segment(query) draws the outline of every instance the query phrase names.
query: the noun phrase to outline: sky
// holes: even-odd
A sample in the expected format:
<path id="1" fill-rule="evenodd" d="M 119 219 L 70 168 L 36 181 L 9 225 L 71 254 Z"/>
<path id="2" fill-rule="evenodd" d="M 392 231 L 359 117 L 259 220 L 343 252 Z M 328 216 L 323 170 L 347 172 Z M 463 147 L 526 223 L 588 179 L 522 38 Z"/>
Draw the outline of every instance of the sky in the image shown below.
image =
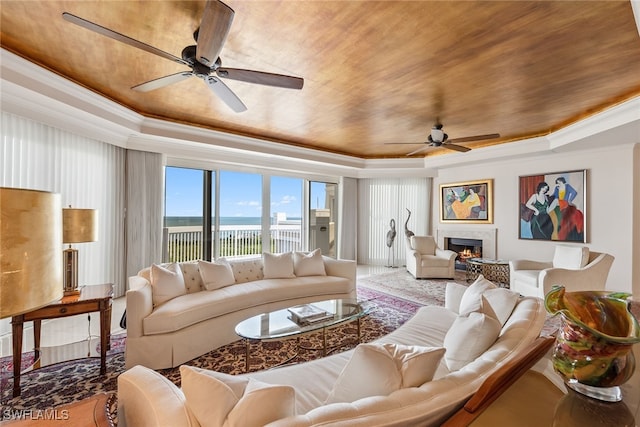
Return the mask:
<path id="1" fill-rule="evenodd" d="M 260 217 L 262 212 L 261 175 L 248 173 L 227 171 L 220 171 L 220 217 Z M 202 216 L 203 171 L 196 169 L 166 167 L 166 216 Z M 288 218 L 300 218 L 303 200 L 303 180 L 298 178 L 271 176 L 271 215 L 276 212 L 285 212 Z M 325 197 L 323 184 L 312 183 L 312 209 L 324 204 Z"/>

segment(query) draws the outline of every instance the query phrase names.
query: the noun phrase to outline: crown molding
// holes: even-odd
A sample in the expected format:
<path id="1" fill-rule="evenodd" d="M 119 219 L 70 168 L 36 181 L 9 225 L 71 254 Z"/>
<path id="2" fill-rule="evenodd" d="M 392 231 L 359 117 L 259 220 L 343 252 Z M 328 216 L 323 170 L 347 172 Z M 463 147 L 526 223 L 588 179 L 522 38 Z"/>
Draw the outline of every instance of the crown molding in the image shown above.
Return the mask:
<path id="1" fill-rule="evenodd" d="M 632 143 L 640 143 L 640 96 L 595 114 L 584 120 L 574 123 L 547 136 L 550 148 L 555 151 L 567 151 L 571 149 L 577 149 L 596 148 L 603 145 L 611 146 Z"/>
<path id="2" fill-rule="evenodd" d="M 213 164 L 241 166 L 301 173 L 314 173 L 326 176 L 342 176 L 358 178 L 383 177 L 414 177 L 437 176 L 438 170 L 486 161 L 524 158 L 531 156 L 601 147 L 604 140 L 608 144 L 640 143 L 640 97 L 627 101 L 546 136 L 476 149 L 466 153 L 450 153 L 446 155 L 401 159 L 364 159 L 284 144 L 145 117 L 125 107 L 3 49 L 0 52 L 0 85 L 2 110 L 80 135 L 127 148 L 161 153 L 171 158 L 207 162 Z"/>

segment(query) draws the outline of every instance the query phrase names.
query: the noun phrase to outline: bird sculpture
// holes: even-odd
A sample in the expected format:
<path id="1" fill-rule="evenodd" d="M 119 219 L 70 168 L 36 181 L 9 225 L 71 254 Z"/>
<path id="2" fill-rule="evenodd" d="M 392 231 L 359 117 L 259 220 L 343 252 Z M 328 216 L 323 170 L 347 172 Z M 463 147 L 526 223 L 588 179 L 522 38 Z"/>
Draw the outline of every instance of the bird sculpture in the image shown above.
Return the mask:
<path id="1" fill-rule="evenodd" d="M 388 247 L 388 258 L 387 267 L 393 268 L 395 263 L 394 255 L 392 247 L 396 236 L 396 224 L 395 219 L 390 219 L 390 229 L 386 235 L 386 243 Z"/>
<path id="2" fill-rule="evenodd" d="M 407 207 L 406 209 L 408 213 L 408 216 L 406 220 L 404 225 L 405 235 L 408 240 L 410 237 L 415 235 L 415 233 L 408 229 L 408 223 L 411 216 L 411 212 Z"/>

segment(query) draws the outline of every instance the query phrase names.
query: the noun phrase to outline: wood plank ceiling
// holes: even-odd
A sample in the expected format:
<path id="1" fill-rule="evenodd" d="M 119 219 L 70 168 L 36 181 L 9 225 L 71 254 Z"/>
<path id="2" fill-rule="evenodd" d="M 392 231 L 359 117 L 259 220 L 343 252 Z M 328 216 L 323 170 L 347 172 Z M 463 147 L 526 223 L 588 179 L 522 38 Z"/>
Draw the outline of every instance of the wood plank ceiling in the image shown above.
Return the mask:
<path id="1" fill-rule="evenodd" d="M 304 77 L 304 88 L 299 91 L 226 80 L 226 84 L 247 104 L 248 112 L 234 113 L 213 94 L 198 77 L 150 92 L 140 93 L 129 89 L 134 85 L 188 68 L 91 32 L 61 19 L 64 10 L 178 56 L 185 46 L 194 44 L 193 32 L 199 25 L 205 1 L 11 1 L 1 1 L 1 46 L 144 115 L 304 147 L 365 158 L 403 158 L 421 145 L 389 144 L 426 142 L 431 127 L 439 117 L 451 139 L 499 132 L 499 139 L 461 144 L 474 148 L 545 134 L 615 104 L 640 94 L 640 39 L 629 1 L 281 1 L 226 0 L 236 15 L 221 54 L 222 65 Z M 417 156 L 443 154 L 451 151 L 431 147 Z"/>

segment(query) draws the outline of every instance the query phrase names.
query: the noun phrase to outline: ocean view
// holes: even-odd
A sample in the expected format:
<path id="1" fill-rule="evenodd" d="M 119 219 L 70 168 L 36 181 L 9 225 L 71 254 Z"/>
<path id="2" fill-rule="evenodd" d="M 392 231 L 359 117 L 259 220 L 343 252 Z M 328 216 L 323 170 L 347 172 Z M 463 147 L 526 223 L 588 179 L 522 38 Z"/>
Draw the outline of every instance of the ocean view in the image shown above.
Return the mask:
<path id="1" fill-rule="evenodd" d="M 202 226 L 202 217 L 180 216 L 169 216 L 165 218 L 165 226 L 168 227 L 191 226 Z M 220 217 L 220 225 L 261 225 L 261 217 Z M 287 220 L 292 221 L 300 220 L 300 218 L 287 218 Z"/>

